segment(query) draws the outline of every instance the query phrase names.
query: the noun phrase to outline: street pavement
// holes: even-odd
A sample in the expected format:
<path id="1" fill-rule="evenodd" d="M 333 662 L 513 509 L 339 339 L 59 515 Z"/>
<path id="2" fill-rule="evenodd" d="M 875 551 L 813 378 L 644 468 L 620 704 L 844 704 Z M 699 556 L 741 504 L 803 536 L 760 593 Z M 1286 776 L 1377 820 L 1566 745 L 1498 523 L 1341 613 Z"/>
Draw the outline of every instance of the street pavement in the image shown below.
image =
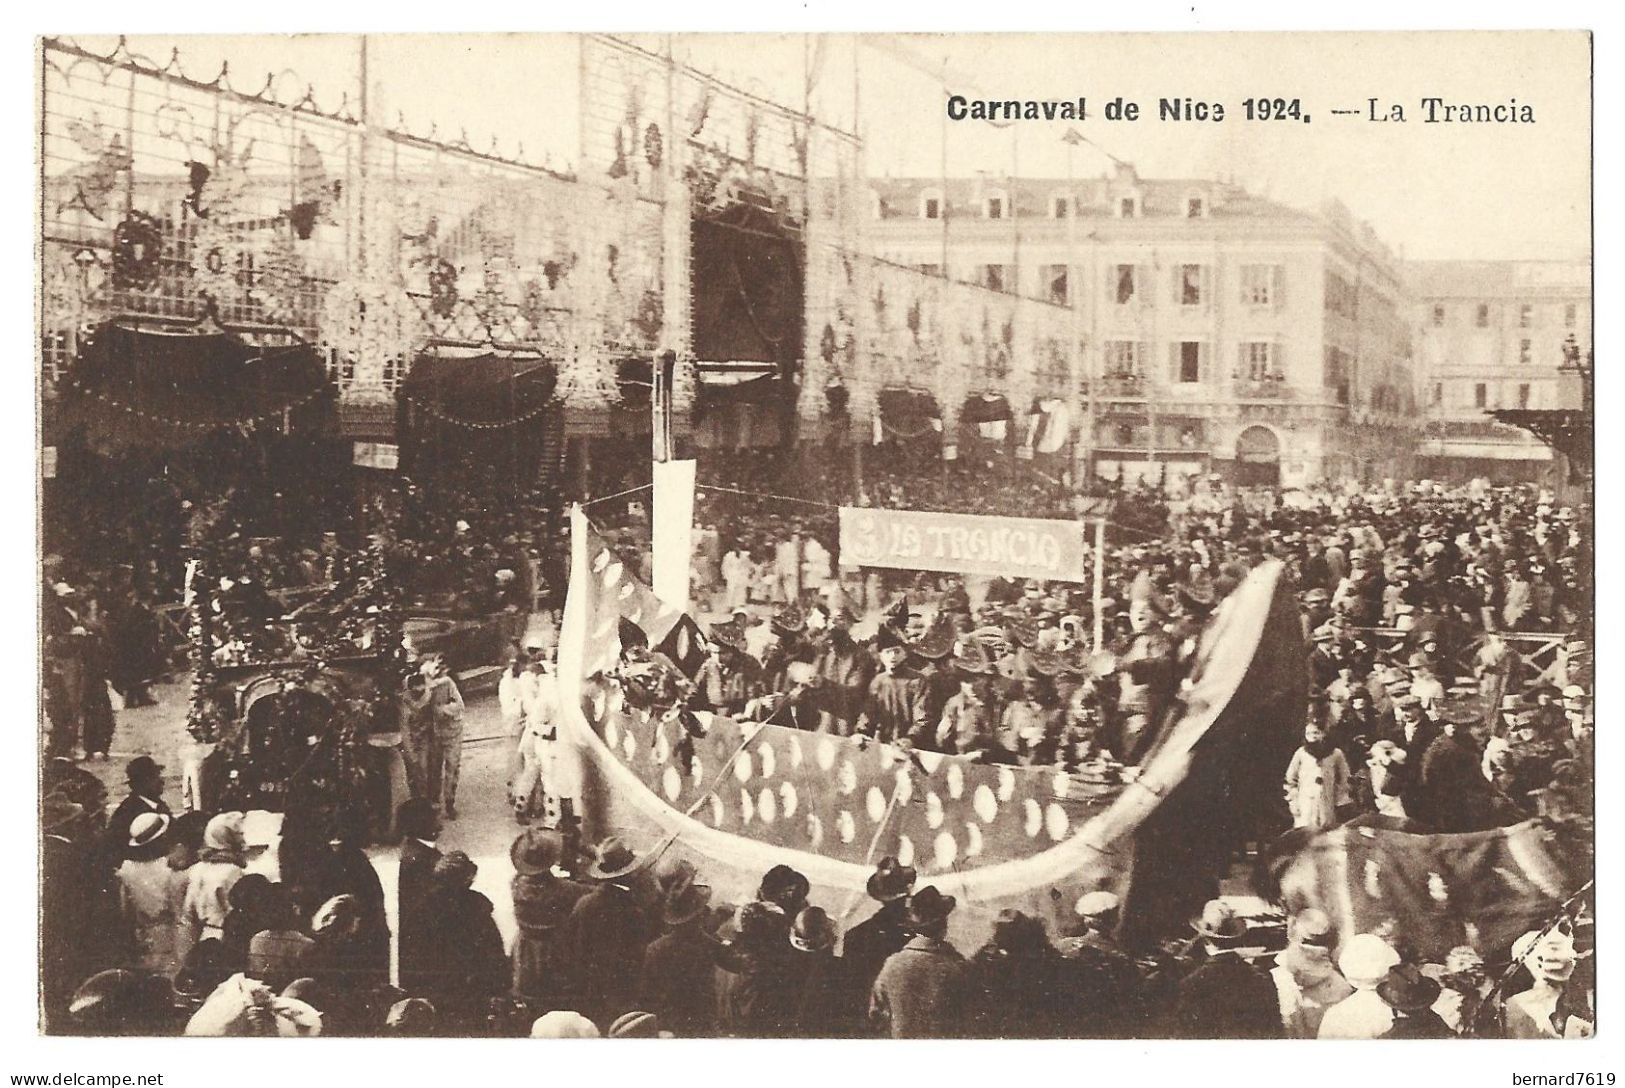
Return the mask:
<path id="1" fill-rule="evenodd" d="M 513 873 L 508 850 L 518 829 L 506 796 L 506 777 L 511 740 L 505 735 L 494 695 L 470 696 L 465 714 L 465 739 L 457 803 L 458 819 L 447 822 L 438 844 L 443 851 L 462 850 L 479 866 L 474 888 L 492 900 L 498 926 L 510 941 L 515 930 L 509 885 Z M 105 762 L 87 762 L 80 765 L 98 775 L 108 787 L 110 803 L 116 804 L 126 793 L 124 766 L 134 757 L 147 754 L 165 766 L 165 799 L 178 810 L 180 795 L 180 751 L 191 742 L 184 725 L 190 684 L 187 677 L 152 688 L 158 705 L 118 711 L 110 758 Z M 378 846 L 367 849 L 385 885 L 392 915 L 398 850 L 395 846 Z"/>

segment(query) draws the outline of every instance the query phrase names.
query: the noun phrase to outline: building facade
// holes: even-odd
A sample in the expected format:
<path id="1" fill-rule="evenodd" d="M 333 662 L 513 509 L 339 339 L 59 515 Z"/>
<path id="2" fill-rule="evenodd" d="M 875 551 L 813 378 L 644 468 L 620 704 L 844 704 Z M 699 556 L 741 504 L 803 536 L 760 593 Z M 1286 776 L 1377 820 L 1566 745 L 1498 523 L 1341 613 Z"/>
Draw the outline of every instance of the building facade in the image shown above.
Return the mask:
<path id="1" fill-rule="evenodd" d="M 1252 195 L 1234 185 L 1208 180 L 1142 179 L 1125 163 L 1109 177 L 1078 179 L 871 179 L 866 242 L 879 257 L 926 273 L 1070 307 L 1076 331 L 1077 410 L 1080 468 L 1109 477 L 1172 481 L 1210 472 L 1249 484 L 1407 478 L 1420 426 L 1406 295 L 1398 263 L 1372 232 L 1337 205 L 1313 216 Z"/>
<path id="2" fill-rule="evenodd" d="M 1532 480 L 1550 482 L 1554 467 L 1552 450 L 1526 431 L 1493 421 L 1486 413 L 1498 409 L 1549 410 L 1581 407 L 1573 366 L 1565 368 L 1565 345 L 1582 354 L 1592 349 L 1592 312 L 1589 261 L 1433 261 L 1409 263 L 1405 273 L 1413 298 L 1413 333 L 1424 378 L 1425 424 L 1421 467 L 1425 475 L 1448 480 L 1484 476 L 1500 481 Z"/>

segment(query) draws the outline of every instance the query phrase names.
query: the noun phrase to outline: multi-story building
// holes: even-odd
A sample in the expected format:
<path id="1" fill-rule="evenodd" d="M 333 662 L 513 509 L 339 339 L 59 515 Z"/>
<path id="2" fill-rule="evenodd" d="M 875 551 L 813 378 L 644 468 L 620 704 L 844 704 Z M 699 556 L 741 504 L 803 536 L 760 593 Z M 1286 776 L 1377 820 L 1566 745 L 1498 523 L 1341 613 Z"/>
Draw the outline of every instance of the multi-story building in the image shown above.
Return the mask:
<path id="1" fill-rule="evenodd" d="M 878 256 L 933 274 L 1071 306 L 1078 326 L 1080 449 L 1098 475 L 1157 479 L 1217 472 L 1243 483 L 1296 483 L 1409 476 L 1419 422 L 1410 348 L 1409 313 L 1398 263 L 1371 231 L 1336 204 L 1314 216 L 1253 195 L 1235 185 L 1208 180 L 1151 180 L 1123 164 L 1109 177 L 1075 179 L 872 179 L 867 242 Z"/>
<path id="2" fill-rule="evenodd" d="M 1548 480 L 1554 468 L 1552 450 L 1527 431 L 1493 421 L 1486 413 L 1496 409 L 1544 410 L 1581 407 L 1577 383 L 1564 383 L 1565 346 L 1572 338 L 1575 351 L 1591 350 L 1590 263 L 1583 261 L 1433 261 L 1409 263 L 1405 273 L 1413 300 L 1412 322 L 1423 378 L 1426 424 L 1421 452 L 1421 472 L 1443 480 L 1482 476 L 1501 481 Z"/>

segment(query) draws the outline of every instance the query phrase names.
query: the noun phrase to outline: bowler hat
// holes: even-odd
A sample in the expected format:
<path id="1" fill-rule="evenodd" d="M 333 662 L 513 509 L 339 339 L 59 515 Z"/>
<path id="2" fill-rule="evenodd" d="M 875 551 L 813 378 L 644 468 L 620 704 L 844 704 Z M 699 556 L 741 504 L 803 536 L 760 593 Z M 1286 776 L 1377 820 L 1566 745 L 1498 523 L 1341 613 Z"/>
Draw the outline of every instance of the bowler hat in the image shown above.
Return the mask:
<path id="1" fill-rule="evenodd" d="M 805 952 L 823 952 L 833 947 L 836 939 L 836 927 L 822 908 L 810 906 L 800 911 L 793 924 L 789 936 L 790 946 Z"/>
<path id="2" fill-rule="evenodd" d="M 910 893 L 917 877 L 915 867 L 901 865 L 897 858 L 889 856 L 882 859 L 867 881 L 866 890 L 871 898 L 884 902 L 905 898 Z"/>
<path id="3" fill-rule="evenodd" d="M 161 778 L 164 768 L 148 755 L 136 756 L 126 765 L 126 773 L 127 781 L 133 783 L 153 778 Z"/>
<path id="4" fill-rule="evenodd" d="M 510 849 L 510 858 L 517 874 L 525 876 L 540 875 L 548 872 L 563 859 L 564 852 L 563 835 L 558 831 L 532 827 L 523 832 L 514 839 Z"/>
<path id="5" fill-rule="evenodd" d="M 914 892 L 909 898 L 908 913 L 910 922 L 916 926 L 929 926 L 944 921 L 957 905 L 957 899 L 952 896 L 945 896 L 932 885 L 927 885 Z"/>
<path id="6" fill-rule="evenodd" d="M 592 880 L 607 881 L 628 875 L 639 866 L 639 858 L 618 836 L 611 836 L 602 841 L 596 849 L 594 859 L 583 874 Z"/>
<path id="7" fill-rule="evenodd" d="M 673 927 L 683 925 L 696 918 L 705 915 L 709 909 L 711 890 L 708 885 L 691 883 L 673 891 L 667 898 L 662 908 L 662 919 L 665 925 Z"/>
<path id="8" fill-rule="evenodd" d="M 1437 981 L 1424 975 L 1415 965 L 1401 964 L 1391 968 L 1376 987 L 1377 994 L 1389 1006 L 1400 1011 L 1415 1012 L 1429 1008 L 1440 995 L 1441 987 Z"/>

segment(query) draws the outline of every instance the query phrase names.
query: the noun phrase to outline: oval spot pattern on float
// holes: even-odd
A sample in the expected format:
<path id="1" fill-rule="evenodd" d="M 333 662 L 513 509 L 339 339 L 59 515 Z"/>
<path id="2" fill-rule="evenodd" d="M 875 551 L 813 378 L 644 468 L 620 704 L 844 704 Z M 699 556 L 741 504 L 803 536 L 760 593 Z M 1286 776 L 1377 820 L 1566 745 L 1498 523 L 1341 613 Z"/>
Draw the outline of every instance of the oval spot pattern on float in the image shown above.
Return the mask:
<path id="1" fill-rule="evenodd" d="M 752 760 L 749 752 L 741 751 L 734 764 L 733 771 L 737 781 L 741 783 L 748 782 L 754 773 Z"/>
<path id="2" fill-rule="evenodd" d="M 886 801 L 879 787 L 870 787 L 865 797 L 866 811 L 871 821 L 878 823 L 884 814 L 886 806 Z"/>
<path id="3" fill-rule="evenodd" d="M 712 820 L 713 825 L 720 827 L 724 823 L 726 815 L 725 806 L 720 797 L 714 794 L 710 798 L 710 804 Z"/>
<path id="4" fill-rule="evenodd" d="M 786 781 L 781 784 L 779 788 L 780 806 L 786 819 L 793 817 L 798 807 L 799 801 L 798 795 L 793 783 Z"/>
<path id="5" fill-rule="evenodd" d="M 1052 802 L 1047 808 L 1045 817 L 1046 829 L 1051 839 L 1058 842 L 1066 836 L 1070 822 L 1067 814 L 1060 804 Z"/>
<path id="6" fill-rule="evenodd" d="M 751 794 L 748 789 L 742 789 L 740 794 L 741 802 L 741 811 L 742 819 L 745 824 L 749 824 L 753 819 L 755 814 L 754 809 L 754 802 Z"/>
<path id="7" fill-rule="evenodd" d="M 951 763 L 946 774 L 948 796 L 953 800 L 958 800 L 962 797 L 964 790 L 964 779 L 962 767 L 957 763 Z"/>
<path id="8" fill-rule="evenodd" d="M 945 821 L 945 813 L 941 799 L 935 792 L 928 792 L 925 800 L 927 826 L 933 830 L 940 828 Z"/>
<path id="9" fill-rule="evenodd" d="M 824 834 L 822 822 L 816 813 L 808 815 L 806 823 L 807 836 L 811 845 L 816 848 L 822 844 Z"/>
<path id="10" fill-rule="evenodd" d="M 1063 799 L 1069 796 L 1071 784 L 1071 777 L 1064 772 L 1059 772 L 1054 775 L 1052 783 L 1052 789 L 1055 796 Z"/>
<path id="11" fill-rule="evenodd" d="M 944 831 L 936 836 L 933 845 L 933 854 L 936 865 L 940 868 L 947 869 L 953 866 L 957 859 L 958 851 L 958 845 L 951 833 Z"/>
<path id="12" fill-rule="evenodd" d="M 634 761 L 638 749 L 635 735 L 629 727 L 623 734 L 622 741 L 622 748 L 627 762 L 630 763 Z"/>
<path id="13" fill-rule="evenodd" d="M 1043 828 L 1044 816 L 1042 809 L 1038 802 L 1031 798 L 1024 800 L 1024 830 L 1029 837 L 1036 837 Z"/>
<path id="14" fill-rule="evenodd" d="M 998 806 L 992 790 L 986 783 L 978 785 L 974 795 L 973 807 L 979 819 L 986 824 L 991 824 L 998 815 Z"/>
<path id="15" fill-rule="evenodd" d="M 663 773 L 662 778 L 663 791 L 668 801 L 675 802 L 681 792 L 681 777 L 676 768 L 668 766 Z"/>
<path id="16" fill-rule="evenodd" d="M 850 760 L 842 764 L 837 776 L 838 789 L 842 794 L 849 795 L 856 791 L 858 784 L 858 779 L 855 767 Z"/>
<path id="17" fill-rule="evenodd" d="M 621 734 L 619 726 L 613 717 L 605 722 L 604 731 L 605 744 L 613 750 L 617 750 L 620 744 Z"/>
<path id="18" fill-rule="evenodd" d="M 758 756 L 762 777 L 769 778 L 774 776 L 776 769 L 776 754 L 772 746 L 767 742 L 763 742 L 758 749 Z"/>
<path id="19" fill-rule="evenodd" d="M 692 756 L 690 771 L 690 776 L 696 783 L 702 780 L 703 776 L 703 763 L 699 755 Z"/>
<path id="20" fill-rule="evenodd" d="M 837 817 L 837 832 L 842 842 L 849 844 L 854 840 L 856 833 L 855 821 L 850 811 L 842 810 Z"/>
<path id="21" fill-rule="evenodd" d="M 910 866 L 914 864 L 915 858 L 915 847 L 910 837 L 906 835 L 899 835 L 897 853 L 898 860 L 901 865 Z"/>
<path id="22" fill-rule="evenodd" d="M 998 798 L 1001 802 L 1008 803 L 1013 797 L 1016 784 L 1016 777 L 1014 771 L 1008 767 L 1000 767 L 998 774 Z"/>
<path id="23" fill-rule="evenodd" d="M 764 824 L 771 824 L 775 821 L 777 814 L 777 799 L 772 787 L 768 786 L 762 789 L 757 800 L 757 813 Z"/>
<path id="24" fill-rule="evenodd" d="M 900 804 L 907 804 L 912 800 L 914 792 L 914 783 L 907 766 L 896 772 L 896 790 Z"/>
<path id="25" fill-rule="evenodd" d="M 836 742 L 828 736 L 819 741 L 816 754 L 817 762 L 820 768 L 827 772 L 834 766 L 837 750 Z"/>

